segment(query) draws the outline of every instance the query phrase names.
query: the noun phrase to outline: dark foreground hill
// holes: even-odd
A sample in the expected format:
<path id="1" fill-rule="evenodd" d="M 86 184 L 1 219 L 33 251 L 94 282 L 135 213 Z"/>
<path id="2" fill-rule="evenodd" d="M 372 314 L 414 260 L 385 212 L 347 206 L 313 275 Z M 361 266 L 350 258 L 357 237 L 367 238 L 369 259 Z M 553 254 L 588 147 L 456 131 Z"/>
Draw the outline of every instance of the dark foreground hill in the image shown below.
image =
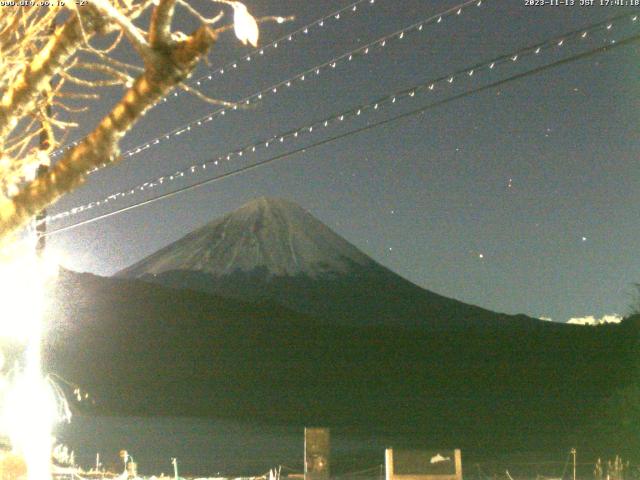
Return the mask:
<path id="1" fill-rule="evenodd" d="M 91 391 L 97 400 L 96 413 L 159 415 L 202 415 L 304 425 L 348 426 L 362 431 L 379 430 L 402 432 L 416 444 L 460 446 L 474 452 L 541 450 L 557 452 L 573 445 L 596 452 L 618 452 L 634 458 L 638 451 L 638 317 L 617 325 L 582 327 L 496 316 L 478 321 L 406 327 L 401 325 L 344 325 L 329 316 L 312 317 L 272 303 L 251 303 L 126 279 L 110 279 L 64 271 L 56 285 L 46 352 L 53 369 Z"/>

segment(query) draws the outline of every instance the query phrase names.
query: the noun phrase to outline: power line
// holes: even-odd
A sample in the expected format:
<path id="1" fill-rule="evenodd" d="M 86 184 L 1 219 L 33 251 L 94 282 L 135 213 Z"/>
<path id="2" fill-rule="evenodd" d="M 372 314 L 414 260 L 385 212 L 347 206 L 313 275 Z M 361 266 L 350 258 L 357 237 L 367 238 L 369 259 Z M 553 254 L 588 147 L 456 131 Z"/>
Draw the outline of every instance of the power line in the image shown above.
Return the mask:
<path id="1" fill-rule="evenodd" d="M 243 107 L 261 102 L 266 97 L 275 95 L 299 83 L 304 82 L 309 78 L 320 75 L 324 70 L 335 69 L 339 64 L 350 62 L 354 59 L 365 56 L 374 51 L 383 49 L 393 40 L 403 40 L 408 33 L 423 31 L 425 26 L 432 24 L 440 24 L 447 17 L 461 15 L 465 8 L 474 5 L 479 8 L 485 0 L 468 0 L 464 2 L 412 24 L 391 34 L 386 35 L 339 56 L 298 73 L 288 79 L 280 81 L 272 85 L 239 100 L 232 106 L 219 108 L 204 116 L 162 134 L 138 146 L 123 152 L 121 156 L 130 157 L 147 150 L 163 142 L 189 132 L 193 129 L 201 127 L 215 118 L 226 116 L 230 112 L 239 110 Z M 73 148 L 78 143 L 76 140 L 75 144 L 71 144 L 67 149 Z M 64 151 L 60 150 L 52 155 L 52 157 Z M 96 169 L 88 173 L 93 173 L 100 169 Z"/>
<path id="2" fill-rule="evenodd" d="M 347 13 L 355 14 L 358 10 L 358 6 L 363 3 L 373 6 L 377 4 L 375 0 L 359 0 L 324 16 L 294 31 L 282 36 L 266 45 L 258 48 L 238 59 L 229 62 L 222 66 L 211 69 L 211 73 L 202 76 L 193 81 L 193 85 L 199 86 L 201 83 L 213 80 L 214 76 L 222 76 L 226 72 L 236 70 L 239 65 L 243 62 L 251 62 L 252 59 L 263 55 L 271 49 L 276 50 L 281 43 L 291 42 L 296 38 L 300 36 L 309 34 L 315 27 L 319 28 L 323 28 L 327 22 L 338 21 Z M 179 96 L 181 92 L 173 92 L 170 96 L 174 97 Z"/>
<path id="3" fill-rule="evenodd" d="M 302 135 L 306 136 L 314 132 L 321 131 L 331 125 L 353 119 L 368 111 L 379 111 L 384 106 L 395 103 L 401 99 L 414 98 L 418 91 L 429 92 L 433 91 L 440 85 L 448 87 L 458 78 L 477 78 L 481 71 L 492 71 L 504 64 L 511 64 L 521 60 L 527 56 L 536 56 L 550 49 L 563 47 L 573 40 L 583 41 L 591 34 L 599 30 L 610 31 L 617 22 L 630 19 L 633 25 L 639 24 L 637 15 L 623 14 L 542 42 L 465 68 L 404 90 L 387 95 L 367 104 L 358 106 L 304 126 L 274 135 L 238 149 L 226 153 L 202 163 L 194 164 L 171 174 L 167 174 L 112 194 L 101 200 L 87 203 L 48 217 L 44 221 L 53 221 L 83 212 L 93 208 L 143 191 L 183 177 L 188 173 L 195 174 L 203 171 L 210 167 L 216 167 L 225 162 L 252 154 L 261 149 L 268 149 L 271 145 L 297 139 Z"/>
<path id="4" fill-rule="evenodd" d="M 203 171 L 212 166 L 216 167 L 222 162 L 242 157 L 246 154 L 254 154 L 258 149 L 269 148 L 272 144 L 281 143 L 320 131 L 332 124 L 359 117 L 365 111 L 377 111 L 383 106 L 396 103 L 398 99 L 414 98 L 417 91 L 433 91 L 437 85 L 450 86 L 457 77 L 472 77 L 483 69 L 492 70 L 505 63 L 512 63 L 520 60 L 528 55 L 537 55 L 551 48 L 566 46 L 569 41 L 577 39 L 584 40 L 588 34 L 603 29 L 608 32 L 617 21 L 630 18 L 633 24 L 638 24 L 638 16 L 626 14 L 615 17 L 546 41 L 542 43 L 529 46 L 519 50 L 452 73 L 410 88 L 386 96 L 368 104 L 359 106 L 305 126 L 301 127 L 260 140 L 252 144 L 219 156 L 206 162 L 192 165 L 172 174 L 167 174 L 162 176 L 119 192 L 113 193 L 104 199 L 67 210 L 46 218 L 45 221 L 52 221 L 74 215 L 117 199 L 132 195 L 143 191 L 183 177 L 188 173 L 194 174 L 199 171 Z"/>
<path id="5" fill-rule="evenodd" d="M 318 27 L 322 28 L 328 20 L 338 21 L 344 12 L 356 12 L 359 3 L 366 2 L 370 5 L 376 4 L 375 0 L 360 0 L 337 11 L 327 15 L 287 35 L 285 35 L 265 46 L 256 50 L 240 59 L 228 63 L 222 67 L 215 69 L 212 74 L 204 75 L 198 78 L 194 83 L 198 86 L 203 82 L 212 80 L 216 73 L 223 76 L 229 70 L 236 69 L 242 60 L 249 62 L 258 55 L 263 55 L 266 49 L 271 48 L 277 49 L 279 44 L 286 41 L 291 42 L 296 36 L 305 35 L 309 33 L 313 27 Z M 469 0 L 468 2 L 452 7 L 446 11 L 436 14 L 441 20 L 454 12 L 458 12 L 462 13 L 461 9 L 475 3 L 481 6 L 483 0 Z M 393 37 L 419 27 L 420 24 L 424 25 L 424 21 L 412 25 L 404 29 L 393 33 L 386 37 Z M 360 48 L 364 48 L 385 39 L 384 37 Z M 180 92 L 173 92 L 171 96 L 178 96 Z"/>
<path id="6" fill-rule="evenodd" d="M 412 117 L 432 109 L 475 94 L 543 72 L 575 61 L 580 60 L 640 41 L 640 34 L 616 42 L 578 54 L 557 61 L 477 88 L 427 105 L 417 109 L 397 115 L 393 117 L 346 132 L 285 153 L 280 154 L 261 161 L 212 178 L 206 179 L 201 181 L 143 201 L 54 230 L 50 230 L 46 235 L 51 235 L 63 232 L 146 205 L 171 197 L 181 193 L 255 169 L 259 167 L 332 142 L 406 118 Z"/>
<path id="7" fill-rule="evenodd" d="M 270 50 L 276 50 L 283 42 L 291 42 L 296 38 L 302 35 L 306 35 L 313 31 L 314 27 L 323 27 L 327 22 L 340 20 L 345 14 L 358 12 L 360 4 L 365 3 L 371 6 L 377 5 L 376 0 L 357 0 L 357 1 L 323 16 L 291 32 L 276 39 L 267 44 L 257 48 L 245 55 L 213 69 L 210 69 L 210 73 L 202 76 L 192 81 L 192 85 L 199 86 L 201 83 L 213 80 L 215 77 L 224 75 L 227 72 L 236 70 L 243 62 L 250 62 L 253 58 L 261 57 Z M 72 147 L 77 145 L 79 139 L 55 150 L 51 156 L 55 157 Z M 177 97 L 182 95 L 186 92 L 175 91 L 160 100 L 164 103 L 167 102 L 168 98 Z"/>

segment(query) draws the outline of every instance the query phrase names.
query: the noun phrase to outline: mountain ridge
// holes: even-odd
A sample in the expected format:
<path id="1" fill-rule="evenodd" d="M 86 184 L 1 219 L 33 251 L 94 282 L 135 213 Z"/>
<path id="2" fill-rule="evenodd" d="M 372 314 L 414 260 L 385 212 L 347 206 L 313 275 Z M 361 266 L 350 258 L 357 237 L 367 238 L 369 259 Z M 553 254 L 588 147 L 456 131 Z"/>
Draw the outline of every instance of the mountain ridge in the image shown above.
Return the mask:
<path id="1" fill-rule="evenodd" d="M 363 265 L 374 261 L 313 217 L 309 212 L 292 202 L 278 198 L 260 197 L 245 204 L 233 212 L 210 222 L 135 264 L 117 273 L 119 277 L 138 277 L 142 274 L 155 275 L 174 270 L 185 270 L 198 271 L 214 276 L 221 276 L 238 271 L 245 272 L 263 268 L 272 275 L 289 275 L 305 274 L 313 277 L 326 272 L 346 272 L 352 264 Z"/>
<path id="2" fill-rule="evenodd" d="M 494 312 L 449 298 L 419 287 L 373 260 L 295 203 L 287 200 L 261 197 L 245 204 L 236 210 L 199 228 L 116 274 L 116 278 L 135 278 L 179 289 L 184 288 L 247 301 L 272 301 L 302 313 L 342 319 L 344 323 L 357 324 L 389 323 L 415 325 L 427 322 L 435 326 L 447 321 L 469 324 L 475 318 L 489 318 Z M 533 322 L 539 320 L 520 315 L 512 316 L 497 314 L 501 317 Z"/>

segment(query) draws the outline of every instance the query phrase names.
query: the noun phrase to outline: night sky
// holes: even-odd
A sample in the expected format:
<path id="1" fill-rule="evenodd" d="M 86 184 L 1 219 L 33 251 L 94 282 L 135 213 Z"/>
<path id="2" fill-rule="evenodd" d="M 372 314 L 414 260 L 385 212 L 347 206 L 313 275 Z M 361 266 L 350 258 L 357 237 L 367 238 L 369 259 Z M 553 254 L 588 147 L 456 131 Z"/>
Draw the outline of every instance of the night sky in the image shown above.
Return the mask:
<path id="1" fill-rule="evenodd" d="M 635 43 L 452 101 L 422 113 L 309 149 L 247 172 L 50 237 L 50 245 L 64 255 L 66 267 L 108 276 L 259 195 L 284 197 L 298 203 L 381 264 L 429 290 L 493 310 L 564 321 L 577 316 L 627 313 L 634 298 L 633 282 L 640 282 L 640 170 L 638 166 L 640 106 L 640 46 Z M 278 90 L 255 105 L 229 113 L 133 156 L 119 165 L 94 174 L 84 187 L 51 209 L 52 214 L 195 164 L 390 94 L 635 9 L 613 6 L 525 6 L 525 0 L 485 0 L 481 7 L 469 7 L 459 14 L 371 49 L 369 53 Z M 251 47 L 243 47 L 229 31 L 221 37 L 210 58 L 212 73 L 225 64 L 225 72 L 198 87 L 209 96 L 235 101 L 462 2 L 458 1 L 368 0 L 341 16 L 255 56 Z M 535 57 L 529 56 L 490 71 L 485 69 L 428 93 L 423 92 L 340 124 L 179 179 L 51 225 L 52 230 L 180 187 L 425 105 L 556 60 L 640 33 L 640 23 L 629 19 Z M 123 152 L 218 109 L 183 93 L 154 108 L 122 142 Z M 347 1 L 246 0 L 254 15 L 295 15 L 295 22 L 261 26 L 262 45 L 351 3 Z M 72 140 L 91 127 L 123 90 L 104 90 L 103 99 L 82 121 L 83 129 L 69 134 Z M 177 17 L 176 27 L 189 32 L 196 24 L 183 12 Z M 211 17 L 221 6 L 197 0 L 192 4 Z M 211 73 L 203 65 L 194 77 Z M 119 57 L 131 61 L 133 56 L 120 50 Z"/>

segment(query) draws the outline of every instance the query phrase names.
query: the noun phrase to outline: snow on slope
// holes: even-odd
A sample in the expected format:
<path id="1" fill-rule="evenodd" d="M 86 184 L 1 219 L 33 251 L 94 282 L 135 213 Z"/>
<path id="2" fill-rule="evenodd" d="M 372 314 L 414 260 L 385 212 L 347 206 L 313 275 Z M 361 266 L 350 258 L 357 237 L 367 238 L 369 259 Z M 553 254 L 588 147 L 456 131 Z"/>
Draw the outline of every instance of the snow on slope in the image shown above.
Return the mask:
<path id="1" fill-rule="evenodd" d="M 291 276 L 302 274 L 314 277 L 324 273 L 347 273 L 353 265 L 374 264 L 372 260 L 295 203 L 281 199 L 262 197 L 249 202 L 233 212 L 202 227 L 137 263 L 120 272 L 118 276 L 139 277 L 146 275 L 157 275 L 168 271 L 185 270 L 205 273 L 215 276 L 223 276 L 237 271 L 248 272 L 265 269 L 269 274 L 279 276 Z"/>

